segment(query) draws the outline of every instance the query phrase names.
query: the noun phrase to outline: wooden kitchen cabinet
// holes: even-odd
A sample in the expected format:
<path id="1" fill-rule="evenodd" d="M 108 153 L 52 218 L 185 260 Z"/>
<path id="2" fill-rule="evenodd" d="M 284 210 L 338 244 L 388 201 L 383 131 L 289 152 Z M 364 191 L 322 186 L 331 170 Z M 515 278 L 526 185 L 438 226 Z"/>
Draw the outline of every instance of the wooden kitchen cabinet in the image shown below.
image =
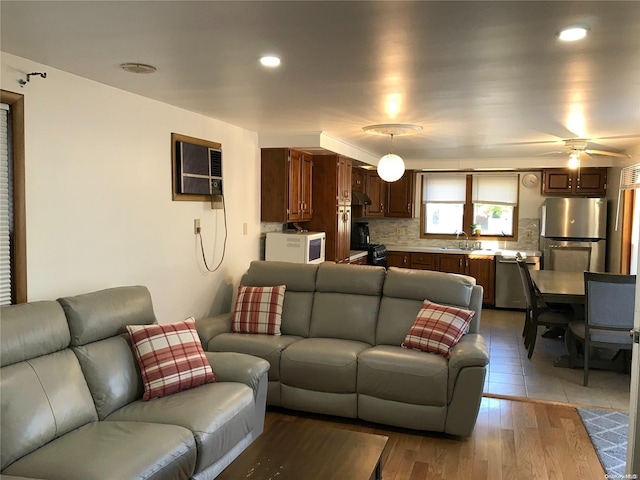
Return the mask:
<path id="1" fill-rule="evenodd" d="M 364 193 L 365 183 L 365 170 L 357 167 L 352 167 L 352 180 L 351 185 L 352 191 Z"/>
<path id="2" fill-rule="evenodd" d="M 365 173 L 365 192 L 371 200 L 371 204 L 364 207 L 364 217 L 384 217 L 385 213 L 386 189 L 386 183 L 380 178 L 375 170 L 370 170 Z"/>
<path id="3" fill-rule="evenodd" d="M 607 167 L 594 167 L 590 168 L 583 168 L 574 170 L 570 169 L 543 169 L 542 193 L 546 195 L 583 195 L 602 196 L 606 195 L 607 181 Z"/>
<path id="4" fill-rule="evenodd" d="M 398 181 L 389 183 L 384 181 L 380 178 L 375 170 L 370 170 L 365 172 L 364 185 L 364 193 L 368 195 L 372 203 L 364 208 L 364 217 L 373 217 L 413 218 L 413 207 L 415 183 L 415 171 L 406 171 L 404 175 Z"/>
<path id="5" fill-rule="evenodd" d="M 313 182 L 313 196 L 314 212 L 313 217 L 306 226 L 312 231 L 322 231 L 326 232 L 325 253 L 325 260 L 348 264 L 350 255 L 351 231 L 351 185 L 352 159 L 333 154 L 331 155 L 316 155 L 312 158 L 314 163 Z"/>
<path id="6" fill-rule="evenodd" d="M 468 261 L 468 269 L 466 274 L 475 278 L 477 284 L 483 286 L 483 303 L 488 304 L 495 304 L 495 257 L 488 255 L 482 256 L 474 255 L 470 255 Z"/>
<path id="7" fill-rule="evenodd" d="M 438 254 L 434 253 L 410 253 L 410 268 L 425 270 L 438 270 Z"/>
<path id="8" fill-rule="evenodd" d="M 385 217 L 406 218 L 412 218 L 413 214 L 414 191 L 415 185 L 415 172 L 408 169 L 400 179 L 395 182 L 387 183 L 387 198 L 385 212 Z"/>
<path id="9" fill-rule="evenodd" d="M 406 252 L 391 252 L 387 251 L 387 267 L 410 268 L 410 253 Z"/>
<path id="10" fill-rule="evenodd" d="M 313 158 L 310 154 L 297 150 L 285 148 L 269 148 L 261 150 L 261 221 L 270 222 L 299 222 L 311 220 L 313 212 L 312 178 L 313 174 Z"/>
<path id="11" fill-rule="evenodd" d="M 431 270 L 449 273 L 458 273 L 475 277 L 477 285 L 483 286 L 483 303 L 490 305 L 495 304 L 495 258 L 490 255 L 460 254 L 424 252 L 409 252 L 387 251 L 387 266 L 425 270 Z"/>
<path id="12" fill-rule="evenodd" d="M 449 273 L 456 273 L 465 274 L 467 270 L 468 255 L 462 254 L 438 254 L 438 271 Z"/>

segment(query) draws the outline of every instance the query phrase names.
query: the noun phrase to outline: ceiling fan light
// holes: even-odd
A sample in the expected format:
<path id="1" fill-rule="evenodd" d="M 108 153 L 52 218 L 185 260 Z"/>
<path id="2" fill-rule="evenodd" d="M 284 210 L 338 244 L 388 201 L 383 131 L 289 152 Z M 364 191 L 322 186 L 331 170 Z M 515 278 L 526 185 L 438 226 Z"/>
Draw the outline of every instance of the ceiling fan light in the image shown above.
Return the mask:
<path id="1" fill-rule="evenodd" d="M 559 40 L 570 42 L 579 40 L 585 38 L 588 32 L 587 28 L 581 27 L 569 27 L 571 28 L 566 28 L 562 30 L 558 33 Z"/>
<path id="2" fill-rule="evenodd" d="M 390 153 L 380 159 L 377 166 L 377 173 L 382 179 L 388 182 L 394 182 L 401 178 L 405 170 L 405 165 L 403 160 L 400 156 Z"/>
<path id="3" fill-rule="evenodd" d="M 580 153 L 578 152 L 571 152 L 569 156 L 568 167 L 568 168 L 572 169 L 576 169 L 579 168 L 580 164 Z"/>

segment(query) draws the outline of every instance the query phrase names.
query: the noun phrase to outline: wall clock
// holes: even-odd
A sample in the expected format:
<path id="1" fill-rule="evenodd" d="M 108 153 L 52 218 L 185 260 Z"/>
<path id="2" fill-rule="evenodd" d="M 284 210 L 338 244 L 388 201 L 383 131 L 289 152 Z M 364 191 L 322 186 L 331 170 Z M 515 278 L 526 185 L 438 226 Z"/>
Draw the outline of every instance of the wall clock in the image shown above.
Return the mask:
<path id="1" fill-rule="evenodd" d="M 533 188 L 539 185 L 539 177 L 534 173 L 528 173 L 523 176 L 523 177 L 521 182 L 524 187 L 529 188 Z"/>

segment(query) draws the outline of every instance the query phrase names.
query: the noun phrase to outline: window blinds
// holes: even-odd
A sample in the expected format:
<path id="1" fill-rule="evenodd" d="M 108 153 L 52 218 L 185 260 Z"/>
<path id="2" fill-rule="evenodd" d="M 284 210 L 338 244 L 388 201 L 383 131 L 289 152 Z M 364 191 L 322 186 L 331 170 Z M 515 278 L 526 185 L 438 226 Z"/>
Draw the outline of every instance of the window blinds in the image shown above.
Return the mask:
<path id="1" fill-rule="evenodd" d="M 9 164 L 10 166 L 9 142 L 8 105 L 4 104 L 0 104 L 0 218 L 0 305 L 11 304 L 12 297 L 11 264 L 11 243 L 10 243 L 12 223 L 12 197 Z"/>
<path id="2" fill-rule="evenodd" d="M 508 205 L 516 206 L 518 202 L 518 174 L 500 175 L 488 175 L 473 175 L 473 196 L 472 203 L 477 204 Z"/>
<path id="3" fill-rule="evenodd" d="M 466 176 L 463 174 L 435 174 L 431 175 L 425 174 L 423 177 L 423 202 L 434 203 L 465 203 L 466 195 Z"/>

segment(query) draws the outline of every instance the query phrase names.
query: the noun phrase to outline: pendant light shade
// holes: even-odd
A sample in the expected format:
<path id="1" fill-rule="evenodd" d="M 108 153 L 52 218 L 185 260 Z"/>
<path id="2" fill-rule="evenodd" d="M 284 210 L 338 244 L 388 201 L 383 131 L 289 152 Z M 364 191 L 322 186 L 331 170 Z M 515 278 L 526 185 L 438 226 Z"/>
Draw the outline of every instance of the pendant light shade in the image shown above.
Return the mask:
<path id="1" fill-rule="evenodd" d="M 382 179 L 388 182 L 394 182 L 401 178 L 405 170 L 405 165 L 403 159 L 399 156 L 390 152 L 389 154 L 383 156 L 379 161 L 377 167 L 377 173 Z"/>
<path id="2" fill-rule="evenodd" d="M 405 165 L 403 159 L 399 156 L 393 153 L 393 142 L 394 136 L 412 134 L 422 130 L 422 126 L 410 124 L 378 124 L 362 127 L 365 132 L 381 135 L 389 135 L 391 142 L 391 152 L 379 159 L 377 167 L 377 172 L 380 178 L 388 182 L 394 182 L 400 179 L 403 175 L 405 171 Z"/>

